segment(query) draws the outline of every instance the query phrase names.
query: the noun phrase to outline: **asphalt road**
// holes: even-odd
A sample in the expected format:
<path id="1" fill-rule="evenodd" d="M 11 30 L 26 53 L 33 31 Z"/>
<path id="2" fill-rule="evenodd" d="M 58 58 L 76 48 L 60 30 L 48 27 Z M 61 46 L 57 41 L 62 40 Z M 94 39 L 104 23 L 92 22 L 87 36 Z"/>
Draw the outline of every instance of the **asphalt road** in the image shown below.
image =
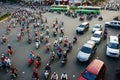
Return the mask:
<path id="1" fill-rule="evenodd" d="M 31 50 L 34 50 L 36 54 L 40 54 L 41 58 L 42 58 L 42 62 L 39 68 L 38 67 L 40 80 L 44 80 L 43 77 L 43 70 L 49 58 L 49 54 L 45 52 L 45 44 L 43 43 L 41 44 L 40 49 L 36 50 L 35 47 L 35 42 L 32 42 L 32 44 L 28 44 L 27 41 L 27 35 L 25 35 L 19 43 L 17 40 L 17 35 L 16 35 L 20 29 L 19 25 L 17 28 L 13 28 L 11 33 L 8 35 L 7 36 L 9 41 L 6 43 L 10 43 L 12 45 L 13 49 L 13 54 L 11 58 L 12 60 L 12 62 L 18 70 L 19 72 L 19 78 L 18 76 L 17 80 L 32 80 L 31 77 L 34 65 L 34 64 L 30 67 L 29 68 L 27 62 L 28 56 Z M 102 25 L 104 29 L 104 23 L 107 21 L 112 21 L 112 18 L 120 13 L 120 12 L 110 11 L 102 11 L 101 15 L 102 15 L 104 20 L 102 21 L 98 21 L 97 18 L 92 19 L 94 20 L 88 21 L 90 23 L 90 27 L 89 31 L 82 35 L 79 35 L 78 37 L 78 41 L 77 43 L 73 45 L 73 49 L 72 50 L 68 55 L 68 59 L 67 63 L 63 66 L 62 67 L 60 61 L 57 57 L 51 66 L 52 70 L 52 74 L 54 71 L 58 73 L 60 79 L 60 75 L 64 72 L 66 72 L 67 73 L 69 78 L 68 80 L 76 80 L 80 73 L 81 72 L 86 68 L 89 63 L 83 64 L 77 62 L 76 57 L 79 50 L 79 48 L 81 48 L 83 44 L 89 40 L 92 34 L 91 32 L 92 30 L 92 26 L 99 23 L 102 24 Z M 120 60 L 107 57 L 106 58 L 105 52 L 106 48 L 105 48 L 107 40 L 102 40 L 102 41 L 99 46 L 98 44 L 97 50 L 95 54 L 92 58 L 93 59 L 97 58 L 105 62 L 107 69 L 106 73 L 105 74 L 104 80 L 117 80 L 115 77 L 115 70 L 119 68 L 120 68 Z M 64 21 L 64 25 L 65 35 L 70 39 L 68 40 L 72 40 L 73 36 L 77 33 L 75 33 L 76 28 L 81 22 L 79 21 L 79 17 L 74 19 L 70 17 L 64 16 L 64 14 L 58 15 L 60 14 L 52 13 L 48 13 L 48 12 L 42 15 L 45 17 L 47 17 L 48 21 L 48 22 L 46 25 L 52 26 L 53 21 L 55 21 L 55 17 L 56 19 L 57 17 L 58 21 Z M 3 72 L 5 71 L 0 71 L 0 80 L 10 80 L 9 73 Z M 113 35 L 117 35 L 120 31 L 112 28 L 108 28 L 108 36 Z M 0 23 L 0 36 L 5 33 L 5 29 L 7 25 L 7 23 Z M 7 44 L 1 45 L 0 43 L 0 55 L 4 53 L 7 53 Z M 55 38 L 51 37 L 52 33 L 50 33 L 50 40 L 51 44 L 53 44 L 53 40 L 57 39 Z M 33 27 L 31 24 L 31 33 L 33 33 Z M 51 28 L 50 32 L 51 30 L 52 32 L 52 27 Z M 74 75 L 76 76 L 73 76 Z"/>

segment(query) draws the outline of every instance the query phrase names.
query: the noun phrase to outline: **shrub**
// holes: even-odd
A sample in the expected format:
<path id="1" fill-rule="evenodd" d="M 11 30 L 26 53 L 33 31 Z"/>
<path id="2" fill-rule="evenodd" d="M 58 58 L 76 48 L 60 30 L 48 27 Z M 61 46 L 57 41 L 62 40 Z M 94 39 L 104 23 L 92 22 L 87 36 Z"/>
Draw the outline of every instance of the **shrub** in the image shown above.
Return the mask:
<path id="1" fill-rule="evenodd" d="M 0 21 L 1 21 L 6 18 L 10 16 L 12 14 L 9 13 L 7 13 L 1 16 L 0 17 Z"/>

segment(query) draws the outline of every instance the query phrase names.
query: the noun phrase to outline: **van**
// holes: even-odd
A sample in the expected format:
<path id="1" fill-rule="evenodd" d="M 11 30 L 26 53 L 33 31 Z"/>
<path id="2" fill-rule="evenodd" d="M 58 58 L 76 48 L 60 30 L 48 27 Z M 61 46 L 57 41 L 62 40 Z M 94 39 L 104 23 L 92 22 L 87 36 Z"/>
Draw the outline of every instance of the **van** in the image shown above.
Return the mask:
<path id="1" fill-rule="evenodd" d="M 100 60 L 96 59 L 94 59 L 87 67 L 81 74 L 78 78 L 77 80 L 102 80 L 105 72 L 106 71 L 106 67 L 104 62 Z"/>
<path id="2" fill-rule="evenodd" d="M 120 54 L 120 50 L 119 41 L 117 36 L 113 36 L 111 35 L 108 40 L 107 43 L 106 51 L 106 55 L 111 57 L 118 58 L 119 58 Z"/>

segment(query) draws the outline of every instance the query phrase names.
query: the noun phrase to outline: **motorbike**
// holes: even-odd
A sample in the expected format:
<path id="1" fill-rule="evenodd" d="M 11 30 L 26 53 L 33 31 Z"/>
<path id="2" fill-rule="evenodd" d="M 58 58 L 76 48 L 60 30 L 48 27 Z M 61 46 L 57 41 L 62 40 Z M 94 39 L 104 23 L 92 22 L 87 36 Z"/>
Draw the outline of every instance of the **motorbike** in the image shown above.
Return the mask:
<path id="1" fill-rule="evenodd" d="M 31 66 L 33 64 L 34 60 L 34 59 L 29 58 L 28 61 L 28 66 Z"/>
<path id="2" fill-rule="evenodd" d="M 48 79 L 50 75 L 51 71 L 52 70 L 45 70 L 44 73 L 45 79 Z"/>
<path id="3" fill-rule="evenodd" d="M 77 38 L 73 38 L 73 43 L 76 43 L 77 42 Z"/>
<path id="4" fill-rule="evenodd" d="M 40 66 L 41 62 L 40 60 L 36 60 L 35 63 L 35 67 L 38 68 Z"/>
<path id="5" fill-rule="evenodd" d="M 12 52 L 12 50 L 8 48 L 7 52 L 8 50 L 8 54 L 9 56 L 12 55 L 13 50 Z"/>
<path id="6" fill-rule="evenodd" d="M 53 52 L 49 53 L 51 54 L 50 57 L 49 62 L 50 64 L 54 61 L 55 57 L 55 53 Z"/>
<path id="7" fill-rule="evenodd" d="M 80 21 L 84 21 L 85 17 L 83 16 L 82 15 L 79 19 Z"/>
<path id="8" fill-rule="evenodd" d="M 64 47 L 66 47 L 68 42 L 67 40 L 64 40 Z"/>
<path id="9" fill-rule="evenodd" d="M 10 78 L 11 76 L 11 80 L 13 80 L 18 77 L 18 71 L 16 69 L 11 73 Z"/>
<path id="10" fill-rule="evenodd" d="M 3 37 L 2 40 L 2 44 L 6 43 L 7 42 L 7 38 L 5 37 Z"/>
<path id="11" fill-rule="evenodd" d="M 38 56 L 37 55 L 35 63 L 35 67 L 38 68 L 41 63 L 41 58 L 42 57 Z"/>
<path id="12" fill-rule="evenodd" d="M 36 41 L 35 44 L 37 50 L 40 46 L 40 41 Z"/>
<path id="13" fill-rule="evenodd" d="M 30 37 L 28 40 L 28 44 L 31 44 L 32 43 L 32 39 Z"/>
<path id="14" fill-rule="evenodd" d="M 6 34 L 9 34 L 11 30 L 11 27 L 8 27 L 7 30 Z"/>
<path id="15" fill-rule="evenodd" d="M 63 37 L 59 37 L 59 38 L 58 42 L 61 43 L 63 42 Z"/>
<path id="16" fill-rule="evenodd" d="M 49 29 L 46 30 L 46 35 L 49 35 Z"/>
<path id="17" fill-rule="evenodd" d="M 87 20 L 92 20 L 93 16 L 92 18 L 92 15 L 87 15 L 86 19 L 87 17 Z"/>
<path id="18" fill-rule="evenodd" d="M 61 61 L 62 64 L 65 64 L 67 62 L 67 58 L 65 58 L 63 57 Z"/>
<path id="19" fill-rule="evenodd" d="M 53 35 L 55 38 L 57 35 L 57 34 L 54 30 Z"/>
<path id="20" fill-rule="evenodd" d="M 106 40 L 107 36 L 108 35 L 104 33 L 104 40 Z"/>
<path id="21" fill-rule="evenodd" d="M 98 20 L 101 20 L 102 22 L 103 19 L 101 15 L 100 17 L 99 15 Z"/>
<path id="22" fill-rule="evenodd" d="M 17 40 L 20 41 L 21 39 L 21 35 L 19 33 L 17 36 Z"/>

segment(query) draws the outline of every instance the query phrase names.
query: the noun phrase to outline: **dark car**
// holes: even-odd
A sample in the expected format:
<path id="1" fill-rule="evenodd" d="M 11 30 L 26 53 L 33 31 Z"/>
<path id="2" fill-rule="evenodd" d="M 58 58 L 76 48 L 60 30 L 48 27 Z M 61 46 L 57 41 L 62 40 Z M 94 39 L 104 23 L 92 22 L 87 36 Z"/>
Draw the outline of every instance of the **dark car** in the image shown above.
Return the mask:
<path id="1" fill-rule="evenodd" d="M 89 30 L 89 23 L 88 22 L 84 22 L 78 26 L 76 30 L 76 33 L 83 33 Z"/>

